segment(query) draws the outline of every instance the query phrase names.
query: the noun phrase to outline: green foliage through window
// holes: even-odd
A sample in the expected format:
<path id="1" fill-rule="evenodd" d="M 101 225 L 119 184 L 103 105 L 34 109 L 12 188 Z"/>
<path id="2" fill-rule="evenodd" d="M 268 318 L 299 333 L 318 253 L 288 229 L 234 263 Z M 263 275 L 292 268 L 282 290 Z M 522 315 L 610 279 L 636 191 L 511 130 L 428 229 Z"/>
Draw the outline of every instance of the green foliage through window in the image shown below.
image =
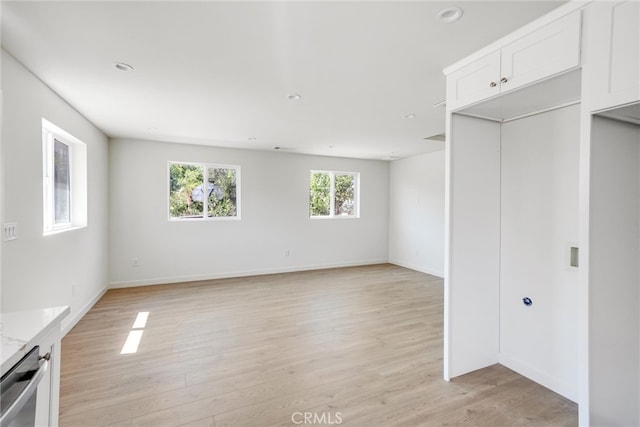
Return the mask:
<path id="1" fill-rule="evenodd" d="M 311 216 L 328 216 L 330 213 L 330 202 L 331 196 L 330 187 L 330 174 L 323 172 L 311 172 L 310 197 L 310 206 Z"/>
<path id="2" fill-rule="evenodd" d="M 326 171 L 311 171 L 310 178 L 310 217 L 332 217 L 337 216 L 358 217 L 357 197 L 358 177 L 358 173 L 346 173 Z"/>
<path id="3" fill-rule="evenodd" d="M 355 213 L 355 176 L 350 174 L 348 175 L 335 174 L 335 215 L 344 215 L 353 216 Z"/>
<path id="4" fill-rule="evenodd" d="M 208 168 L 208 182 L 209 186 L 208 207 L 208 211 L 209 217 L 233 217 L 237 215 L 236 186 L 236 169 L 222 168 Z"/>
<path id="5" fill-rule="evenodd" d="M 177 163 L 171 163 L 169 169 L 169 215 L 171 219 L 190 218 L 203 218 L 203 212 L 207 210 L 207 217 L 238 217 L 237 187 L 239 168 L 211 165 L 204 165 Z"/>

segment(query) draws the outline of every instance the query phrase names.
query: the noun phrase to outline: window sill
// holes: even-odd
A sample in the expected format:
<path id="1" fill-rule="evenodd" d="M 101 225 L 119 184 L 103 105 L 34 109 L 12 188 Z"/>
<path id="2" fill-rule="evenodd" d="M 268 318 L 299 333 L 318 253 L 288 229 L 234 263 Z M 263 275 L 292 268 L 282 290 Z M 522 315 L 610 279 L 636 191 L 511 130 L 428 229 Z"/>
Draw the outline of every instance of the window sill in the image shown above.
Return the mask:
<path id="1" fill-rule="evenodd" d="M 358 216 L 353 216 L 349 215 L 351 216 L 310 216 L 309 219 L 312 220 L 355 220 L 361 218 Z"/>
<path id="2" fill-rule="evenodd" d="M 205 222 L 228 221 L 240 221 L 241 217 L 237 216 L 235 217 L 210 217 L 206 218 L 198 217 L 188 218 L 190 217 L 184 218 L 169 218 L 168 221 L 173 223 L 186 222 Z"/>
<path id="3" fill-rule="evenodd" d="M 87 227 L 87 225 L 80 225 L 78 226 L 73 226 L 46 231 L 43 232 L 43 236 L 46 236 L 59 234 L 71 231 L 82 229 Z"/>

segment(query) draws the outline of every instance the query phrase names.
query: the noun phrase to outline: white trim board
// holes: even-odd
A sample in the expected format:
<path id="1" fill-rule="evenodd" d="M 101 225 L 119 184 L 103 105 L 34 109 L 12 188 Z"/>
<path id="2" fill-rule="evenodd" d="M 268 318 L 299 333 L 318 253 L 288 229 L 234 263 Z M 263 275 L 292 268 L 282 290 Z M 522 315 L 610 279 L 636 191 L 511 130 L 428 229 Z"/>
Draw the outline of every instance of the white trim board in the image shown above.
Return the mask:
<path id="1" fill-rule="evenodd" d="M 577 387 L 572 387 L 568 384 L 561 382 L 554 378 L 522 362 L 503 353 L 499 353 L 498 358 L 499 363 L 512 370 L 537 383 L 569 399 L 574 402 L 578 402 L 578 392 Z"/>
<path id="2" fill-rule="evenodd" d="M 77 325 L 77 324 L 102 297 L 106 293 L 109 288 L 105 287 L 95 296 L 80 310 L 76 313 L 72 313 L 65 323 L 63 320 L 62 334 L 63 338 L 71 329 Z"/>
<path id="3" fill-rule="evenodd" d="M 390 259 L 388 263 L 405 268 L 431 275 L 440 279 L 444 279 L 444 271 L 425 268 L 412 264 Z"/>
<path id="4" fill-rule="evenodd" d="M 285 273 L 335 268 L 365 266 L 367 265 L 386 264 L 391 263 L 386 259 L 375 259 L 355 262 L 326 264 L 320 264 L 282 268 L 264 269 L 216 273 L 196 275 L 163 277 L 126 281 L 110 282 L 109 289 L 165 284 L 197 281 L 223 279 Z"/>

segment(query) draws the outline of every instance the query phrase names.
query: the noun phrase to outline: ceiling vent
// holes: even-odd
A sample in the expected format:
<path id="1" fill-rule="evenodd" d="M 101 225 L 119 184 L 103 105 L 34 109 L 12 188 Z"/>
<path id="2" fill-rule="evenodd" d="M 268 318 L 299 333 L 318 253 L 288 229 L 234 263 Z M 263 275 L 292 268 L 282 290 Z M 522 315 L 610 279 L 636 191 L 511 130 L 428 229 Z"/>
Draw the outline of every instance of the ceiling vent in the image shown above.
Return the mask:
<path id="1" fill-rule="evenodd" d="M 427 137 L 426 137 L 423 139 L 430 141 L 436 141 L 445 142 L 446 140 L 446 134 L 444 133 L 440 134 L 434 135 Z"/>

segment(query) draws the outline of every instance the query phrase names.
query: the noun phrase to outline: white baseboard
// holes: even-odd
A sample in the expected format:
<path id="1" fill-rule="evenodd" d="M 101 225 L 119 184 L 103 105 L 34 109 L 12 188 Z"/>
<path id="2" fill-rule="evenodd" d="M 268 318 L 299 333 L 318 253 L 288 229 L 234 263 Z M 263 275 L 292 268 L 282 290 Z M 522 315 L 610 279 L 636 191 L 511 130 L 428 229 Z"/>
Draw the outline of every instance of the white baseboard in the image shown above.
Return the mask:
<path id="1" fill-rule="evenodd" d="M 63 337 L 73 328 L 100 299 L 104 295 L 108 289 L 106 286 L 83 307 L 77 312 L 71 314 L 71 316 L 63 321 L 62 334 Z"/>
<path id="2" fill-rule="evenodd" d="M 577 385 L 573 387 L 568 384 L 557 379 L 521 361 L 511 357 L 503 353 L 499 353 L 499 363 L 516 372 L 569 399 L 574 402 L 578 402 L 578 394 Z"/>
<path id="3" fill-rule="evenodd" d="M 349 267 L 380 264 L 385 264 L 389 262 L 386 258 L 376 260 L 368 260 L 342 263 L 322 264 L 306 265 L 302 266 L 273 268 L 215 273 L 196 275 L 175 276 L 165 277 L 158 277 L 136 280 L 130 280 L 111 282 L 108 288 L 112 289 L 174 283 L 185 282 L 231 278 L 284 273 L 345 267 Z"/>
<path id="4" fill-rule="evenodd" d="M 406 268 L 421 272 L 427 274 L 440 278 L 444 278 L 444 273 L 443 271 L 431 269 L 397 260 L 390 259 L 388 262 L 395 265 Z"/>

